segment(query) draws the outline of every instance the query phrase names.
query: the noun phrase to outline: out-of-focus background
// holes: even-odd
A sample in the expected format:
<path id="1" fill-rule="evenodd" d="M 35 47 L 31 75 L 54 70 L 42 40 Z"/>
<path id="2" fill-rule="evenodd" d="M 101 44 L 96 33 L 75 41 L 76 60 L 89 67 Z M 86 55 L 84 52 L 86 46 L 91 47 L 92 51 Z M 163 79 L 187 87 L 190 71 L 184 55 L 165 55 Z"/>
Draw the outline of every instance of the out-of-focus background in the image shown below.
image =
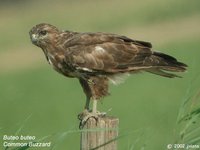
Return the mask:
<path id="1" fill-rule="evenodd" d="M 133 75 L 123 84 L 116 86 L 111 86 L 111 95 L 103 100 L 99 105 L 100 111 L 107 111 L 111 108 L 113 109 L 107 114 L 119 117 L 120 121 L 119 133 L 129 133 L 118 141 L 119 150 L 128 150 L 132 148 L 138 149 L 142 146 L 149 150 L 159 150 L 166 149 L 166 145 L 174 142 L 174 130 L 178 111 L 187 88 L 193 78 L 199 74 L 200 54 L 200 0 L 195 0 L 191 1 L 185 0 L 169 0 L 165 1 L 155 0 L 136 1 L 130 0 L 78 0 L 74 1 L 70 0 L 42 0 L 29 1 L 25 0 L 1 0 L 0 3 L 0 129 L 1 149 L 3 149 L 2 144 L 2 135 L 27 135 L 36 136 L 37 141 L 49 135 L 51 136 L 43 141 L 51 141 L 55 150 L 69 149 L 74 150 L 79 149 L 79 143 L 80 133 L 68 132 L 78 130 L 78 125 L 77 114 L 82 111 L 85 100 L 84 95 L 78 81 L 75 79 L 66 78 L 55 72 L 48 64 L 41 49 L 31 44 L 28 33 L 31 28 L 36 24 L 44 22 L 52 24 L 62 29 L 84 32 L 89 31 L 94 32 L 98 31 L 103 32 L 109 32 L 127 36 L 134 39 L 148 41 L 152 43 L 155 50 L 163 52 L 174 56 L 189 66 L 188 72 L 180 74 L 183 78 L 170 79 L 146 73 Z"/>

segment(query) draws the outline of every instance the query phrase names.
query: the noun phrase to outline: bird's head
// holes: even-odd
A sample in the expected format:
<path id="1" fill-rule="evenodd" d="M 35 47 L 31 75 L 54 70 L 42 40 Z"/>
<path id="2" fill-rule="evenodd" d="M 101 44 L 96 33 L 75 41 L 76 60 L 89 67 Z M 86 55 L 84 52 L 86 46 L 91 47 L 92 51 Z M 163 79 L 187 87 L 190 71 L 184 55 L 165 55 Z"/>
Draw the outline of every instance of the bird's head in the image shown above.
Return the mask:
<path id="1" fill-rule="evenodd" d="M 31 29 L 29 33 L 32 43 L 37 46 L 41 47 L 45 46 L 45 45 L 53 42 L 54 39 L 55 41 L 55 37 L 59 31 L 55 26 L 48 24 L 44 23 L 40 23 L 42 24 L 39 24 L 35 26 Z"/>

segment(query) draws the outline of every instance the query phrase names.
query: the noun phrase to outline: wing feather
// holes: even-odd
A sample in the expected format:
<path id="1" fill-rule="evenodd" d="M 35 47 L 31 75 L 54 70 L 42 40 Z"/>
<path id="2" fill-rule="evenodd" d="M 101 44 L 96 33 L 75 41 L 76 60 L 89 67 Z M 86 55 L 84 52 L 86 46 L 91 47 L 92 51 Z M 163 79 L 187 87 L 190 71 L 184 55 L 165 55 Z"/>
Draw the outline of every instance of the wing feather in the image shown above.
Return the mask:
<path id="1" fill-rule="evenodd" d="M 98 33 L 79 33 L 81 34 L 76 34 L 70 39 L 65 43 L 65 51 L 66 61 L 70 61 L 70 63 L 79 68 L 86 68 L 89 70 L 93 70 L 96 72 L 101 71 L 99 72 L 104 72 L 111 73 L 127 71 L 131 69 L 139 69 L 140 67 L 144 68 L 143 64 L 146 57 L 150 56 L 152 53 L 151 49 L 151 44 L 147 42 L 133 40 L 124 36 L 119 36 L 114 34 Z"/>
<path id="2" fill-rule="evenodd" d="M 72 36 L 66 40 L 64 46 L 68 48 L 68 47 L 72 47 L 78 45 L 88 45 L 101 44 L 105 42 L 109 42 L 121 44 L 126 43 L 131 43 L 136 45 L 145 47 L 152 48 L 152 47 L 151 43 L 143 41 L 135 40 L 129 38 L 125 36 L 115 35 L 117 34 L 101 33 L 102 32 L 93 33 L 87 32 L 89 33 L 78 33 L 76 32 L 72 34 L 75 36 Z"/>
<path id="3" fill-rule="evenodd" d="M 151 55 L 152 53 L 150 49 L 146 47 L 136 45 L 132 43 L 126 43 L 104 42 L 100 44 L 90 44 L 78 45 L 70 47 L 66 51 L 66 59 L 71 61 L 71 63 L 80 68 L 87 68 L 90 70 L 111 73 L 127 71 L 131 69 L 133 70 L 133 67 L 136 67 L 136 69 L 139 69 L 139 67 L 145 67 L 142 65 L 144 62 L 145 58 Z M 101 48 L 100 52 L 96 47 Z"/>

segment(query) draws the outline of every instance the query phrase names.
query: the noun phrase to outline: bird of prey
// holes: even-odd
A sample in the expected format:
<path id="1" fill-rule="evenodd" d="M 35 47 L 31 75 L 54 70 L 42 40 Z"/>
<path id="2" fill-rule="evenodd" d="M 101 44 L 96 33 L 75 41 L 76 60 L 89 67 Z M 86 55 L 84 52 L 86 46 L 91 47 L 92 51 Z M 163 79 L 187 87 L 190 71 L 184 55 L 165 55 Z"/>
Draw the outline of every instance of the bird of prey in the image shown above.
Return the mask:
<path id="1" fill-rule="evenodd" d="M 153 51 L 151 43 L 132 39 L 125 36 L 107 33 L 103 33 L 99 32 L 95 33 L 88 32 L 84 33 L 60 30 L 54 26 L 46 23 L 42 23 L 33 27 L 29 32 L 32 43 L 42 49 L 49 64 L 58 72 L 67 77 L 74 78 L 78 78 L 81 85 L 86 96 L 86 102 L 83 113 L 79 116 L 83 123 L 91 116 L 98 117 L 101 113 L 97 111 L 97 101 L 110 94 L 108 93 L 109 80 L 115 84 L 120 83 L 124 76 L 130 75 L 139 72 L 147 72 L 169 78 L 180 77 L 172 72 L 182 72 L 186 70 L 187 65 L 181 62 L 177 61 L 177 59 L 169 55 L 157 51 Z M 89 106 L 91 99 L 93 103 L 92 111 L 91 112 Z"/>

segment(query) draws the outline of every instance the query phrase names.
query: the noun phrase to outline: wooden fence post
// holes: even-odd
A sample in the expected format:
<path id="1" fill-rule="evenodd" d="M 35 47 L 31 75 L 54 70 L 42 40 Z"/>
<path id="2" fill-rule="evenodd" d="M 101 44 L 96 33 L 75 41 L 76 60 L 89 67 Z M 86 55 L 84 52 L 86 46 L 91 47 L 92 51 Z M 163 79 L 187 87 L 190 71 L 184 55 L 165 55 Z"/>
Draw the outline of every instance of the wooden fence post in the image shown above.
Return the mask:
<path id="1" fill-rule="evenodd" d="M 118 135 L 118 131 L 119 119 L 114 117 L 105 116 L 103 117 L 99 117 L 97 120 L 93 118 L 89 118 L 82 130 L 81 135 L 81 146 L 80 144 L 81 150 L 117 150 L 117 140 L 114 139 L 116 139 Z"/>

